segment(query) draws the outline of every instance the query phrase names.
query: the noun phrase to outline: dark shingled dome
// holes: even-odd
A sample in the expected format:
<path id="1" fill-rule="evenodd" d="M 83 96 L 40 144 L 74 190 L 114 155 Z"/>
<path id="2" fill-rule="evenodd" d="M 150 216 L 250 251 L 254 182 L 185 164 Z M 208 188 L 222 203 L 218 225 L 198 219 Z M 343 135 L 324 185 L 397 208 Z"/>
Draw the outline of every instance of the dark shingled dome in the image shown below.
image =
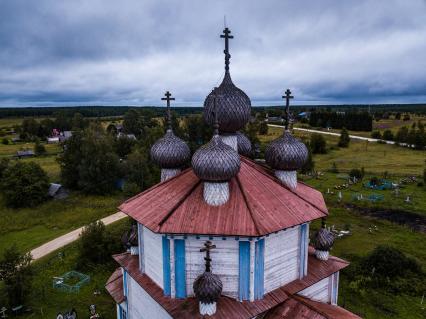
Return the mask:
<path id="1" fill-rule="evenodd" d="M 237 132 L 236 135 L 237 135 L 237 139 L 238 153 L 244 156 L 249 157 L 252 155 L 252 146 L 250 141 L 247 136 L 240 132 Z"/>
<path id="2" fill-rule="evenodd" d="M 157 141 L 151 148 L 151 156 L 152 160 L 158 164 L 162 168 L 170 169 L 182 167 L 185 163 L 189 161 L 191 154 L 190 150 L 188 146 L 184 141 L 179 138 L 169 129 L 164 136 Z"/>
<path id="3" fill-rule="evenodd" d="M 266 163 L 274 169 L 279 170 L 294 171 L 300 169 L 308 159 L 308 150 L 304 143 L 303 143 L 294 137 L 292 135 L 289 131 L 285 131 L 283 135 L 270 143 L 267 148 L 265 152 L 265 157 Z"/>
<path id="4" fill-rule="evenodd" d="M 329 251 L 333 245 L 334 243 L 335 238 L 334 234 L 330 232 L 330 231 L 323 227 L 315 233 L 313 243 L 315 249 L 323 251 Z"/>
<path id="5" fill-rule="evenodd" d="M 214 135 L 210 142 L 200 147 L 194 154 L 192 158 L 192 166 L 195 173 L 200 179 L 207 181 L 218 181 L 216 182 L 228 181 L 238 173 L 240 168 L 240 158 L 238 153 L 229 146 L 222 142 L 220 136 Z"/>
<path id="6" fill-rule="evenodd" d="M 137 225 L 132 225 L 131 229 L 130 229 L 124 233 L 121 239 L 124 247 L 129 248 L 133 246 L 138 246 L 138 236 Z"/>
<path id="7" fill-rule="evenodd" d="M 210 272 L 205 272 L 196 278 L 193 284 L 193 289 L 195 295 L 199 301 L 205 304 L 210 304 L 216 302 L 220 296 L 222 291 L 223 286 L 222 282 L 218 276 Z"/>
<path id="8" fill-rule="evenodd" d="M 212 126 L 214 123 L 214 117 L 213 113 L 214 109 L 213 96 L 216 95 L 217 110 L 219 125 L 219 129 L 221 133 L 234 133 L 245 126 L 249 120 L 251 115 L 251 102 L 248 96 L 240 89 L 233 84 L 230 74 L 226 72 L 222 83 L 207 96 L 204 103 L 204 118 L 207 123 Z"/>

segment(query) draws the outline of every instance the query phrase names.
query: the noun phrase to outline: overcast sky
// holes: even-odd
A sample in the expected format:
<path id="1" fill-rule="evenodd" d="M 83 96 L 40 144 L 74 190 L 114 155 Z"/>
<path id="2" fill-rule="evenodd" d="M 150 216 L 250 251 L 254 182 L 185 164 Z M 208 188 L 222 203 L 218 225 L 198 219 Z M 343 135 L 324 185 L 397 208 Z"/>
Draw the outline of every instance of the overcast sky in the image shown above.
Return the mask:
<path id="1" fill-rule="evenodd" d="M 65 1 L 51 0 L 0 0 L 0 106 L 75 105 L 162 105 L 160 100 L 165 90 L 170 90 L 177 99 L 175 105 L 201 105 L 206 95 L 220 82 L 224 72 L 223 40 L 219 38 L 224 26 L 224 15 L 235 39 L 231 40 L 231 74 L 235 84 L 249 95 L 254 105 L 277 104 L 285 88 L 292 89 L 297 104 L 378 103 L 395 103 L 426 102 L 426 0 L 288 1 L 279 0 L 235 1 L 181 0 L 177 1 L 141 0 L 130 1 L 80 0 Z"/>

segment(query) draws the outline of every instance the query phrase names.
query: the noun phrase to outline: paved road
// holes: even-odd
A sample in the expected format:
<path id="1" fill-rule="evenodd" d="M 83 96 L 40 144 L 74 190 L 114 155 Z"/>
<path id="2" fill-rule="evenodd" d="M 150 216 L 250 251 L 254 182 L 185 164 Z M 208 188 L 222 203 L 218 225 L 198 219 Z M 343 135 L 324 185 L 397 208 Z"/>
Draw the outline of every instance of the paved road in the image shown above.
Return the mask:
<path id="1" fill-rule="evenodd" d="M 325 135 L 340 136 L 340 133 L 331 132 L 325 131 L 308 129 L 295 127 L 292 129 L 296 130 L 314 133 L 324 134 Z M 350 139 L 355 139 L 367 141 L 372 142 L 376 142 L 380 141 L 384 142 L 388 144 L 395 144 L 395 142 L 393 141 L 388 141 L 372 138 L 360 136 L 353 135 L 349 135 Z M 272 124 L 267 124 L 269 125 L 267 126 L 284 128 L 284 126 Z M 403 143 L 399 144 L 403 146 Z"/>
<path id="2" fill-rule="evenodd" d="M 73 242 L 78 239 L 84 227 L 83 226 L 57 238 L 50 241 L 30 251 L 34 261 L 43 257 L 58 249 L 63 247 Z M 108 225 L 122 219 L 128 215 L 121 212 L 116 212 L 118 213 L 113 214 L 100 220 L 106 225 Z"/>

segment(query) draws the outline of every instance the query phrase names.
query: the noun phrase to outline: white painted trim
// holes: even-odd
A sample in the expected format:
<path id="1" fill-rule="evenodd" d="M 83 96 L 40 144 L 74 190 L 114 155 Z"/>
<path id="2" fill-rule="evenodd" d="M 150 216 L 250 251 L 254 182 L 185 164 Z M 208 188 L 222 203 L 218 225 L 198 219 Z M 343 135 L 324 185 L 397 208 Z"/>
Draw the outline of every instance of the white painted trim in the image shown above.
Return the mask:
<path id="1" fill-rule="evenodd" d="M 138 235 L 139 253 L 139 268 L 142 274 L 143 273 L 145 272 L 145 264 L 144 260 L 145 256 L 144 251 L 143 229 L 144 228 L 143 225 L 138 222 L 137 227 L 138 225 Z"/>
<path id="2" fill-rule="evenodd" d="M 171 298 L 175 298 L 176 294 L 175 285 L 175 269 L 174 250 L 174 240 L 172 239 L 170 239 L 170 276 L 171 294 Z"/>

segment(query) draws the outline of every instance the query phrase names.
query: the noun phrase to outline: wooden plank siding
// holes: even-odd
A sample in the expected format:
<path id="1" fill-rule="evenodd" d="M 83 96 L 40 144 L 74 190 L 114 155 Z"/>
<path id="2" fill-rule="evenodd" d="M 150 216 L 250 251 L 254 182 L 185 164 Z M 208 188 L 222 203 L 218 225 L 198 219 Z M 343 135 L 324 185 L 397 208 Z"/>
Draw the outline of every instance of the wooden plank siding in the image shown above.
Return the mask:
<path id="1" fill-rule="evenodd" d="M 269 292 L 282 286 L 294 280 L 299 278 L 300 254 L 300 225 L 268 236 L 265 239 L 265 250 L 264 277 L 265 275 L 264 287 L 265 293 Z"/>
<path id="2" fill-rule="evenodd" d="M 323 279 L 315 284 L 299 292 L 299 294 L 312 300 L 326 303 L 330 303 L 331 301 L 331 295 L 332 279 L 333 275 Z"/>
<path id="3" fill-rule="evenodd" d="M 145 226 L 142 232 L 143 234 L 144 247 L 145 253 L 143 254 L 144 262 L 145 273 L 159 286 L 163 289 L 163 264 L 162 241 L 162 234 L 155 234 L 147 228 Z"/>
<path id="4" fill-rule="evenodd" d="M 172 318 L 166 310 L 159 304 L 130 276 L 128 276 L 129 294 L 127 302 L 128 306 L 127 311 L 127 318 L 132 319 L 168 319 Z"/>
<path id="5" fill-rule="evenodd" d="M 198 239 L 192 235 L 185 240 L 186 246 L 186 284 L 188 296 L 193 296 L 193 283 L 198 276 L 204 272 L 205 268 L 205 260 L 204 262 L 205 253 L 200 252 L 200 249 L 203 248 L 206 240 L 212 241 L 216 248 L 211 251 L 212 265 L 212 272 L 216 274 L 221 278 L 223 285 L 223 289 L 222 294 L 229 297 L 236 298 L 238 297 L 238 241 L 233 238 L 228 238 L 224 240 L 221 238 L 210 238 Z"/>

